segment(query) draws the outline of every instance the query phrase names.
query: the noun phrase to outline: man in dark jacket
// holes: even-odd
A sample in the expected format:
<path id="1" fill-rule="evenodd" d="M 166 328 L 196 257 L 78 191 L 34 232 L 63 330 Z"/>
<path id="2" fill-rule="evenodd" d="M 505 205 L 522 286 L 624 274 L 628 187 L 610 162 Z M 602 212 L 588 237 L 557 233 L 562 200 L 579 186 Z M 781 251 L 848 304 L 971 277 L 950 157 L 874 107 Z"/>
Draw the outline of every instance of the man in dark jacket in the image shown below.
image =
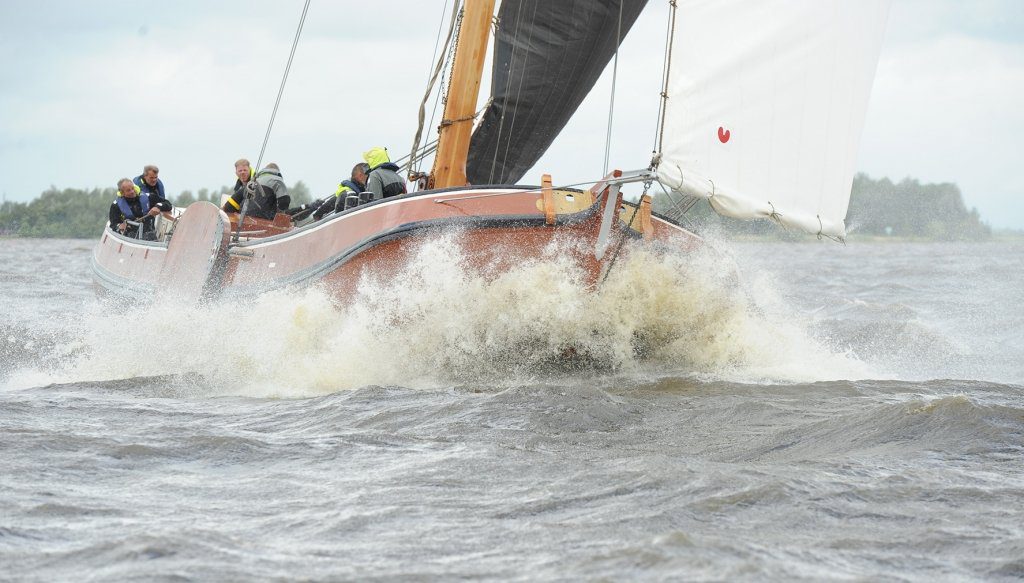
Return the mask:
<path id="1" fill-rule="evenodd" d="M 279 210 L 287 210 L 290 199 L 277 163 L 269 163 L 259 172 L 253 176 L 249 161 L 241 158 L 235 165 L 237 179 L 233 194 L 222 207 L 224 211 L 230 213 L 239 212 L 246 197 L 250 196 L 250 204 L 247 212 L 248 216 L 252 216 L 269 220 L 273 220 Z"/>
<path id="2" fill-rule="evenodd" d="M 252 180 L 253 176 L 251 165 L 248 159 L 243 158 L 235 162 L 234 166 L 235 170 L 235 174 L 237 178 L 233 188 L 233 195 L 224 203 L 222 210 L 228 213 L 235 213 L 240 212 L 245 195 L 245 185 Z"/>
<path id="3" fill-rule="evenodd" d="M 129 220 L 137 223 L 141 222 L 143 226 L 142 238 L 151 240 L 155 239 L 154 218 L 162 211 L 170 211 L 172 207 L 170 203 L 165 200 L 160 200 L 158 196 L 145 193 L 128 178 L 122 178 L 117 182 L 118 196 L 111 205 L 109 212 L 109 227 L 129 237 L 138 238 L 138 226 L 128 224 Z"/>
<path id="4" fill-rule="evenodd" d="M 368 202 L 370 194 L 366 190 L 366 181 L 368 168 L 368 164 L 364 163 L 357 163 L 352 169 L 350 173 L 350 178 L 341 182 L 335 192 L 332 210 L 335 212 L 340 212 L 359 205 Z"/>
<path id="5" fill-rule="evenodd" d="M 145 165 L 142 174 L 133 179 L 133 183 L 141 189 L 140 194 L 149 194 L 151 197 L 155 195 L 162 200 L 167 200 L 164 185 L 158 176 L 159 170 L 157 166 L 153 165 Z"/>

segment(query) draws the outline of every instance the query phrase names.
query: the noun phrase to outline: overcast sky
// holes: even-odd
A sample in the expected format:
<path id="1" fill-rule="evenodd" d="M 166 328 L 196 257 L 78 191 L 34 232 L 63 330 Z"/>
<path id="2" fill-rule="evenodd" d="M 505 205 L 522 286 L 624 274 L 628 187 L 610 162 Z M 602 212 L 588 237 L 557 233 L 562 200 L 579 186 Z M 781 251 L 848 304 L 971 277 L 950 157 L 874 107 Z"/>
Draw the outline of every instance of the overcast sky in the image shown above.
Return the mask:
<path id="1" fill-rule="evenodd" d="M 170 194 L 233 183 L 233 161 L 241 156 L 257 159 L 304 0 L 254 1 L 107 1 L 1 0 L 0 9 L 0 191 L 7 200 L 30 200 L 52 185 L 62 188 L 112 187 L 119 177 L 139 175 L 144 164 L 157 163 Z M 873 177 L 959 183 L 968 206 L 975 206 L 994 227 L 1024 228 L 1024 17 L 1024 0 L 894 0 L 857 166 Z M 329 194 L 369 146 L 385 145 L 396 159 L 409 151 L 442 17 L 446 17 L 445 1 L 395 0 L 386 3 L 313 0 L 264 161 L 278 162 L 288 183 L 302 179 L 316 195 Z M 652 0 L 622 47 L 611 153 L 612 166 L 627 169 L 647 166 L 654 135 L 667 0 Z M 547 155 L 522 181 L 538 184 L 540 172 L 550 172 L 559 184 L 597 179 L 603 168 L 611 67 Z"/>

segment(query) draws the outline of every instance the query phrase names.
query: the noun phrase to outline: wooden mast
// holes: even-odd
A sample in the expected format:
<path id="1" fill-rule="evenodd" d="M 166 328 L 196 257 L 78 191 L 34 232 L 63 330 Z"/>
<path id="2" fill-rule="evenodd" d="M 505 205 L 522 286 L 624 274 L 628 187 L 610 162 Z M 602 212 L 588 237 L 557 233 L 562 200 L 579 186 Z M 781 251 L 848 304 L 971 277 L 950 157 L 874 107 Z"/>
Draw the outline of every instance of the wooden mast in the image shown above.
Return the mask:
<path id="1" fill-rule="evenodd" d="M 466 164 L 482 74 L 495 0 L 465 0 L 464 8 L 444 113 L 439 130 L 438 144 L 429 185 L 430 189 L 467 185 Z"/>

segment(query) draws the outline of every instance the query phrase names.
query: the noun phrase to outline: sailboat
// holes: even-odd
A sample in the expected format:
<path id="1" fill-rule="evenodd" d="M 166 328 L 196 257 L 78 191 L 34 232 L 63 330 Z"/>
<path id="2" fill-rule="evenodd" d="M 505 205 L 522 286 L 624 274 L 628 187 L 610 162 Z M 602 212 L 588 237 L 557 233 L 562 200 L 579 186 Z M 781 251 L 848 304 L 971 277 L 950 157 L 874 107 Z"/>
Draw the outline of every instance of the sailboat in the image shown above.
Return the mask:
<path id="1" fill-rule="evenodd" d="M 323 285 L 341 298 L 351 293 L 364 273 L 397 274 L 421 241 L 454 229 L 474 270 L 500 272 L 505 266 L 553 255 L 574 261 L 596 284 L 625 244 L 656 244 L 687 251 L 703 241 L 674 218 L 653 212 L 650 189 L 657 186 L 682 209 L 703 198 L 721 215 L 744 219 L 765 218 L 818 236 L 842 239 L 859 140 L 888 12 L 890 0 L 672 0 L 667 51 L 656 56 L 664 62 L 658 145 L 647 168 L 609 172 L 587 189 L 560 187 L 545 173 L 536 186 L 518 183 L 548 148 L 611 60 L 647 0 L 505 0 L 494 15 L 495 0 L 466 0 L 453 16 L 450 35 L 454 48 L 449 86 L 431 172 L 420 179 L 422 189 L 347 209 L 301 227 L 281 213 L 273 221 L 228 215 L 210 203 L 196 202 L 183 211 L 168 234 L 153 242 L 130 239 L 106 227 L 91 259 L 95 278 L 103 290 L 117 294 L 166 296 L 186 301 L 253 295 L 290 286 Z M 495 29 L 490 98 L 478 116 L 477 103 L 491 26 Z M 623 195 L 627 187 L 643 191 L 632 201 Z"/>

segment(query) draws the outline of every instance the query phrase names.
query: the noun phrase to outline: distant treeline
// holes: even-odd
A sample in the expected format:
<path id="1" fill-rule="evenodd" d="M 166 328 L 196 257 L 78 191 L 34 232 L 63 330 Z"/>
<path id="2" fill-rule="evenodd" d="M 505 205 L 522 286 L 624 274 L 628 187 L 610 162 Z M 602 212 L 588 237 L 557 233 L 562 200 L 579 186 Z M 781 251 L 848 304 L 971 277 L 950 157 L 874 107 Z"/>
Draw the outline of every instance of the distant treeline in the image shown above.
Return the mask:
<path id="1" fill-rule="evenodd" d="M 977 210 L 965 208 L 960 190 L 954 183 L 924 184 L 909 178 L 895 184 L 886 178 L 874 180 L 862 173 L 854 178 L 851 201 L 846 221 L 849 234 L 922 238 L 944 240 L 980 240 L 991 236 L 991 228 L 982 222 Z M 85 190 L 75 189 L 58 190 L 53 186 L 31 202 L 4 202 L 0 208 L 0 235 L 36 237 L 83 238 L 97 237 L 107 219 L 109 208 L 116 194 L 115 188 Z M 738 221 L 721 217 L 713 212 L 704 200 L 685 214 L 683 221 L 697 228 L 717 228 L 731 233 L 779 238 L 803 238 L 804 234 L 787 231 L 767 220 L 751 221 Z M 216 190 L 200 189 L 196 194 L 186 190 L 171 200 L 177 206 L 186 206 L 198 200 L 207 200 L 219 204 L 222 193 L 230 192 L 230 187 L 225 186 Z M 293 206 L 311 201 L 309 189 L 299 180 L 289 190 Z M 668 197 L 655 197 L 655 210 L 672 215 L 672 206 Z"/>
<path id="2" fill-rule="evenodd" d="M 858 174 L 854 180 L 850 205 L 846 220 L 848 231 L 857 234 L 884 235 L 906 237 L 919 237 L 942 240 L 976 240 L 989 238 L 992 234 L 991 227 L 983 222 L 976 208 L 967 209 L 958 186 L 952 183 L 922 184 L 914 179 L 907 178 L 896 184 L 886 178 L 874 180 L 864 174 Z"/>
<path id="3" fill-rule="evenodd" d="M 0 207 L 0 236 L 44 237 L 61 238 L 90 238 L 97 237 L 108 219 L 109 209 L 116 196 L 116 189 L 110 188 L 86 190 L 69 188 L 61 190 L 52 187 L 30 202 L 4 202 Z M 200 200 L 212 202 L 219 205 L 222 193 L 231 192 L 231 187 L 225 186 L 216 190 L 200 189 L 195 195 L 190 191 L 185 191 L 170 199 L 174 205 L 183 207 Z M 293 206 L 311 201 L 309 190 L 303 182 L 299 181 L 289 188 Z"/>
<path id="4" fill-rule="evenodd" d="M 897 184 L 886 178 L 875 180 L 864 174 L 857 174 L 853 181 L 850 204 L 845 223 L 850 236 L 864 235 L 939 240 L 983 240 L 992 236 L 991 228 L 982 221 L 976 208 L 966 209 L 959 187 L 953 183 L 921 184 L 918 180 L 907 178 Z M 805 234 L 788 231 L 769 220 L 741 221 L 722 217 L 713 212 L 706 201 L 702 200 L 685 214 L 682 222 L 697 229 L 713 229 L 741 235 L 753 235 L 784 239 L 805 238 Z M 655 210 L 674 216 L 672 204 L 668 197 L 654 197 Z"/>

